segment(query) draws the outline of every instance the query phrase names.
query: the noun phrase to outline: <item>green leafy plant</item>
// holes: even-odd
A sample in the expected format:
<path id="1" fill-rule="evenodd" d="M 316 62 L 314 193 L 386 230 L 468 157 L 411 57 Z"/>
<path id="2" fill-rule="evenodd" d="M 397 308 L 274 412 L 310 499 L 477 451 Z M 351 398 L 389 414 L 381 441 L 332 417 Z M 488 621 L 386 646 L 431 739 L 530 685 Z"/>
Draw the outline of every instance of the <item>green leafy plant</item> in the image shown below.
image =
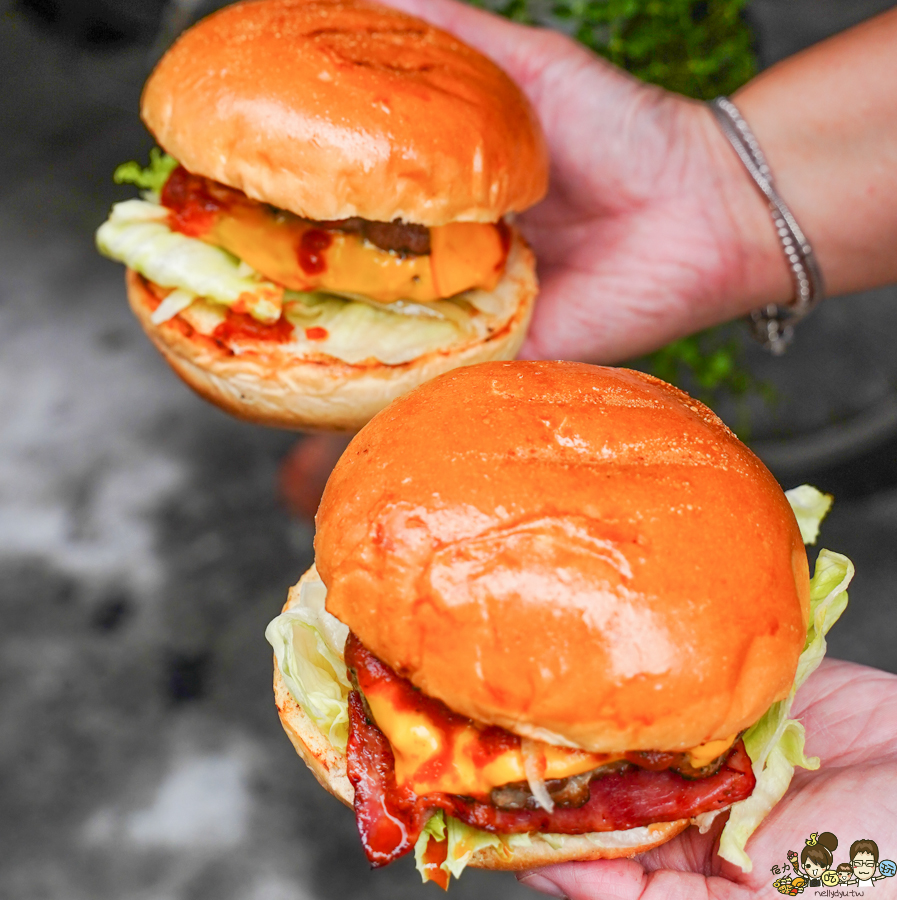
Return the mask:
<path id="1" fill-rule="evenodd" d="M 731 93 L 752 77 L 756 70 L 752 34 L 742 15 L 746 0 L 553 0 L 470 0 L 516 21 L 554 28 L 576 38 L 587 47 L 644 80 L 699 100 Z M 751 392 L 761 394 L 767 402 L 772 402 L 773 392 L 748 371 L 744 362 L 744 329 L 722 326 L 674 342 L 632 364 L 699 395 L 710 406 L 726 395 L 740 399 Z"/>

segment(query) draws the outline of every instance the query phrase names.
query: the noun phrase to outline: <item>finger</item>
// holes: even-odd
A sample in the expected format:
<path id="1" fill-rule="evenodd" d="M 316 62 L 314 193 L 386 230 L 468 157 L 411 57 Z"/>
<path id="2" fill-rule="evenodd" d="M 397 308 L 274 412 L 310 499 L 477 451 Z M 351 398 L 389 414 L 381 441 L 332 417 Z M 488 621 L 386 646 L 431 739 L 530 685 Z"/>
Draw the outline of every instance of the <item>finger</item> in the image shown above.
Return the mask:
<path id="1" fill-rule="evenodd" d="M 615 900 L 634 900 L 641 897 L 645 887 L 647 877 L 641 865 L 630 858 L 592 862 L 575 862 L 546 867 L 519 874 L 517 879 L 527 886 L 555 897 L 565 897 L 571 900 L 603 900 L 611 898 Z"/>
<path id="2" fill-rule="evenodd" d="M 635 860 L 620 859 L 589 862 L 567 863 L 523 873 L 518 877 L 521 882 L 543 893 L 572 900 L 746 900 L 754 894 L 753 890 L 718 877 L 706 877 L 700 874 L 666 869 L 649 873 Z"/>
<path id="3" fill-rule="evenodd" d="M 594 62 L 595 57 L 570 39 L 549 30 L 521 25 L 485 11 L 454 0 L 383 0 L 386 4 L 423 19 L 455 35 L 488 56 L 510 75 L 534 101 L 532 94 L 539 94 L 538 86 L 547 76 L 549 71 L 559 67 L 566 69 L 584 61 Z"/>

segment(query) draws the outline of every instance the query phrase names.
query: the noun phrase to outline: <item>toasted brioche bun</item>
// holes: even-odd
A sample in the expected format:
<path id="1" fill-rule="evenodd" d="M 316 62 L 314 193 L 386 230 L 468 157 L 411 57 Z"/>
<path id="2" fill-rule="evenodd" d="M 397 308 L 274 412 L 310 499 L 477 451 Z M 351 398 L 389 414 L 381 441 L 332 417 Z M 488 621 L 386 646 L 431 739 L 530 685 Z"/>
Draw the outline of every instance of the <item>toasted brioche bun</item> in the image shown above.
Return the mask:
<path id="1" fill-rule="evenodd" d="M 561 846 L 555 847 L 533 834 L 531 846 L 509 848 L 500 854 L 492 847 L 478 850 L 472 857 L 468 865 L 489 869 L 517 870 L 574 860 L 589 860 L 633 856 L 666 842 L 688 827 L 689 819 L 684 819 L 622 831 L 561 836 Z M 354 790 L 346 775 L 346 756 L 331 745 L 327 738 L 305 713 L 287 689 L 275 659 L 274 668 L 274 690 L 276 704 L 281 723 L 295 749 L 321 785 L 347 806 L 353 807 Z M 313 565 L 290 591 L 284 611 L 299 603 L 300 587 L 304 582 L 319 579 Z M 559 836 L 553 836 L 553 842 L 557 843 Z"/>
<path id="2" fill-rule="evenodd" d="M 496 221 L 506 213 L 527 208 L 544 196 L 547 186 L 548 159 L 544 139 L 532 109 L 516 85 L 491 61 L 450 35 L 404 13 L 360 0 L 259 0 L 228 6 L 189 29 L 163 57 L 145 86 L 141 107 L 143 119 L 160 144 L 189 170 L 244 191 L 249 196 L 315 220 L 334 220 L 357 216 L 387 223 L 397 218 L 433 227 L 453 221 Z"/>
<path id="3" fill-rule="evenodd" d="M 712 740 L 727 739 L 751 725 L 792 686 L 809 614 L 809 575 L 805 551 L 791 506 L 771 474 L 710 410 L 673 387 L 642 373 L 575 363 L 511 362 L 464 368 L 439 377 L 392 404 L 355 437 L 330 476 L 317 516 L 316 565 L 328 592 L 326 606 L 377 656 L 425 692 L 464 716 L 547 742 L 611 754 L 633 750 L 683 751 Z"/>
<path id="4" fill-rule="evenodd" d="M 235 416 L 262 425 L 304 430 L 355 431 L 395 398 L 449 369 L 482 361 L 513 358 L 523 341 L 537 291 L 534 258 L 529 248 L 515 231 L 506 271 L 495 291 L 510 292 L 516 300 L 517 310 L 507 322 L 488 337 L 457 344 L 398 365 L 388 365 L 374 361 L 368 364 L 350 364 L 324 355 L 299 356 L 277 343 L 240 340 L 240 354 L 233 354 L 226 346 L 182 327 L 174 320 L 155 326 L 150 317 L 157 303 L 141 276 L 129 270 L 126 277 L 130 305 L 145 331 L 177 374 L 201 396 Z"/>

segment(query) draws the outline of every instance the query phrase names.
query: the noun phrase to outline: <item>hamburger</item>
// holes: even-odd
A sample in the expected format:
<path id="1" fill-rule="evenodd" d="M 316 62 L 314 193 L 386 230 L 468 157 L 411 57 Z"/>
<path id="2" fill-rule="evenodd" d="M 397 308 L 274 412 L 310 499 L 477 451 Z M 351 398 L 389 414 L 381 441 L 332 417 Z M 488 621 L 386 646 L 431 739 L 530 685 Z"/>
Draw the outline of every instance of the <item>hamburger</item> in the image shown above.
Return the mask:
<path id="1" fill-rule="evenodd" d="M 796 689 L 823 657 L 826 632 L 843 608 L 852 567 L 844 557 L 822 550 L 811 581 L 803 540 L 813 540 L 831 499 L 806 486 L 785 495 L 767 469 L 708 408 L 660 380 L 638 372 L 572 363 L 500 362 L 453 370 L 397 400 L 356 435 L 329 478 L 316 520 L 315 559 L 266 633 L 275 651 L 274 689 L 280 718 L 291 741 L 321 783 L 354 810 L 366 857 L 376 867 L 414 850 L 423 876 L 444 884 L 467 865 L 513 870 L 567 860 L 634 856 L 729 811 L 719 850 L 725 858 L 750 869 L 744 843 L 788 785 L 794 765 L 818 766 L 804 755 L 802 726 L 788 716 Z"/>
<path id="2" fill-rule="evenodd" d="M 185 32 L 159 62 L 142 92 L 141 117 L 159 144 L 148 169 L 125 163 L 115 176 L 145 189 L 144 199 L 117 203 L 96 236 L 100 252 L 126 264 L 128 301 L 144 329 L 174 370 L 202 396 L 243 419 L 284 428 L 355 430 L 394 398 L 442 371 L 478 361 L 513 358 L 523 339 L 537 289 L 533 255 L 513 223 L 513 215 L 541 199 L 547 188 L 547 152 L 539 125 L 525 97 L 501 69 L 454 37 L 404 13 L 360 0 L 253 0 L 224 8 Z"/>

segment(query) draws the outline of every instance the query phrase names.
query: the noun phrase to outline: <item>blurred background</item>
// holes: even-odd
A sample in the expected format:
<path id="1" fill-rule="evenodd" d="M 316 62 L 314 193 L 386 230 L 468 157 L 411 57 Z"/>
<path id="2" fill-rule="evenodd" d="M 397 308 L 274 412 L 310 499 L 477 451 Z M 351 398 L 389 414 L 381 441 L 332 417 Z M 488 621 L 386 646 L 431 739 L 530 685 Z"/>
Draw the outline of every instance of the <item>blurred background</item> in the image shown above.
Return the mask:
<path id="1" fill-rule="evenodd" d="M 139 91 L 153 63 L 181 28 L 218 5 L 198 0 L 0 0 L 0 600 L 0 897 L 71 900 L 410 899 L 439 889 L 422 885 L 408 860 L 371 874 L 358 844 L 351 814 L 317 787 L 282 733 L 272 701 L 270 651 L 262 632 L 312 558 L 311 525 L 287 512 L 278 491 L 278 472 L 297 436 L 242 424 L 200 401 L 170 373 L 126 308 L 121 267 L 97 256 L 92 235 L 113 202 L 134 194 L 110 180 L 116 164 L 145 159 L 152 144 L 137 115 Z M 820 544 L 850 555 L 857 567 L 850 608 L 831 636 L 831 654 L 897 672 L 897 621 L 892 614 L 897 572 L 897 295 L 890 289 L 827 301 L 800 330 L 789 354 L 774 360 L 732 332 L 702 338 L 644 364 L 676 372 L 751 440 L 786 488 L 806 480 L 837 495 Z M 725 0 L 668 4 L 686 19 L 657 14 L 664 4 L 630 3 L 628 13 L 605 14 L 605 3 L 562 5 L 514 0 L 505 13 L 559 27 L 658 81 L 699 73 L 693 93 L 730 91 L 731 82 L 891 5 L 881 0 L 754 0 L 745 7 Z M 451 890 L 456 899 L 531 895 L 508 875 L 470 871 Z M 685 32 L 702 40 L 669 67 Z M 639 46 L 635 30 L 644 27 L 655 43 Z M 702 69 L 687 60 L 716 60 Z"/>

